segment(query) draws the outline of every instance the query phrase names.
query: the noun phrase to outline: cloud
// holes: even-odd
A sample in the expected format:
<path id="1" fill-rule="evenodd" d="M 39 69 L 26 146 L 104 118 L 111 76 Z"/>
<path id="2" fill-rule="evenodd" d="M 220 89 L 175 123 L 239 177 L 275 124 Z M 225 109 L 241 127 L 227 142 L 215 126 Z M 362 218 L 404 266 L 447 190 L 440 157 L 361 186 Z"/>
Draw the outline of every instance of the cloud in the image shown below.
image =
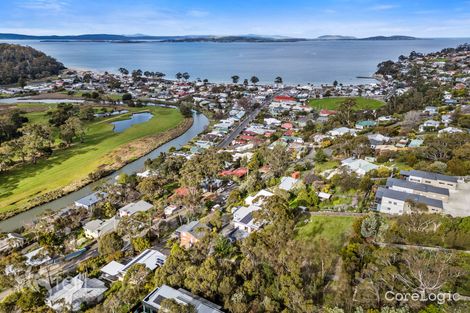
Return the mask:
<path id="1" fill-rule="evenodd" d="M 375 11 L 385 11 L 394 9 L 399 7 L 398 5 L 390 4 L 380 4 L 382 5 L 377 5 L 370 8 L 370 10 Z"/>
<path id="2" fill-rule="evenodd" d="M 191 17 L 195 17 L 198 18 L 205 17 L 209 15 L 209 12 L 200 10 L 191 10 L 187 12 L 187 15 Z"/>
<path id="3" fill-rule="evenodd" d="M 24 1 L 21 1 L 19 5 L 21 8 L 30 10 L 43 11 L 54 13 L 57 13 L 62 11 L 69 5 L 68 1 L 62 0 L 28 0 Z"/>

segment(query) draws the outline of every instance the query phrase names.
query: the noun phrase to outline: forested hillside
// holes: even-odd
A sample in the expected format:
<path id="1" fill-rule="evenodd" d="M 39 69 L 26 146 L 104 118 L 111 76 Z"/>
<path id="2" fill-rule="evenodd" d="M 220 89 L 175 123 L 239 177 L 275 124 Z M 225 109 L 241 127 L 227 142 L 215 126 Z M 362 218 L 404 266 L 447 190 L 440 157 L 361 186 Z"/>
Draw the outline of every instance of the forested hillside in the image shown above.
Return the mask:
<path id="1" fill-rule="evenodd" d="M 65 68 L 63 64 L 57 61 L 53 58 L 41 52 L 30 47 L 10 44 L 0 44 L 0 85 L 17 83 L 21 80 L 39 79 L 53 75 L 57 75 L 59 71 Z"/>

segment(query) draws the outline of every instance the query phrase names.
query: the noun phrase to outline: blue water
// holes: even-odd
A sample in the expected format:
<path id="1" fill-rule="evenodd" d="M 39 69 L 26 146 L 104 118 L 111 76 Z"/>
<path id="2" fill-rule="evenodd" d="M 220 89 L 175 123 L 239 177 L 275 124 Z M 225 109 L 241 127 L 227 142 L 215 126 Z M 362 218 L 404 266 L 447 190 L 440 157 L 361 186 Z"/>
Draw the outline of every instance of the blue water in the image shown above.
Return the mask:
<path id="1" fill-rule="evenodd" d="M 129 119 L 117 121 L 111 123 L 115 126 L 113 130 L 115 133 L 119 133 L 124 131 L 134 125 L 146 122 L 152 118 L 153 116 L 152 114 L 147 112 L 142 112 L 144 113 L 138 113 L 132 114 L 131 118 Z"/>
<path id="2" fill-rule="evenodd" d="M 412 51 L 427 53 L 440 50 L 447 47 L 455 47 L 470 40 L 459 38 L 447 38 L 404 41 L 314 41 L 286 43 L 129 43 L 51 42 L 27 41 L 9 41 L 31 46 L 53 56 L 70 68 L 87 69 L 100 71 L 117 72 L 118 68 L 139 69 L 166 73 L 168 78 L 173 78 L 176 72 L 189 72 L 192 79 L 200 78 L 215 82 L 229 82 L 232 75 L 239 75 L 242 79 L 257 75 L 262 83 L 271 83 L 276 76 L 281 76 L 286 83 L 295 84 L 315 83 L 313 84 L 331 83 L 335 80 L 344 84 L 365 82 L 356 76 L 370 76 L 375 72 L 377 64 L 385 60 L 396 60 L 402 54 L 407 55 Z"/>

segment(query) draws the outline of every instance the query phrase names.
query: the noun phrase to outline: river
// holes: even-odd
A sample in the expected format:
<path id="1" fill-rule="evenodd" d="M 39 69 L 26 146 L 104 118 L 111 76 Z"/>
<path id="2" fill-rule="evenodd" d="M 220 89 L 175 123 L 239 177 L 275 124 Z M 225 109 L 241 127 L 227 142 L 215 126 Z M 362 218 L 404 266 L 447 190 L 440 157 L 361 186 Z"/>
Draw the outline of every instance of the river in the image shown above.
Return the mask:
<path id="1" fill-rule="evenodd" d="M 157 148 L 150 153 L 125 166 L 111 175 L 103 178 L 63 197 L 21 213 L 0 222 L 0 231 L 5 232 L 12 231 L 32 221 L 41 214 L 47 210 L 59 210 L 72 204 L 77 200 L 93 192 L 95 188 L 108 181 L 112 181 L 118 175 L 122 173 L 131 174 L 137 173 L 144 168 L 144 164 L 147 159 L 153 159 L 157 157 L 163 152 L 167 152 L 171 147 L 180 148 L 190 141 L 190 140 L 204 131 L 209 124 L 208 118 L 204 114 L 193 113 L 193 117 L 194 121 L 192 126 L 182 135 Z"/>

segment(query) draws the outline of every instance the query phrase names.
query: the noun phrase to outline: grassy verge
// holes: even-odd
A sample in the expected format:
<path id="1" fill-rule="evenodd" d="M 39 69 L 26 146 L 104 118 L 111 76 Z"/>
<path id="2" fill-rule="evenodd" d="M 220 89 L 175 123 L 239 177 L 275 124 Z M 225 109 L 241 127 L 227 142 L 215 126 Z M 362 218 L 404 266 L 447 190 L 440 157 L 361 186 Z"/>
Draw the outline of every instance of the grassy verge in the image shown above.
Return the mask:
<path id="1" fill-rule="evenodd" d="M 343 244 L 352 230 L 352 227 L 356 217 L 344 216 L 312 216 L 308 223 L 298 228 L 298 239 L 311 241 L 316 240 L 323 239 L 333 244 L 336 248 L 340 248 Z"/>
<path id="2" fill-rule="evenodd" d="M 333 98 L 316 99 L 312 99 L 308 100 L 308 104 L 314 108 L 320 110 L 322 109 L 337 110 L 341 105 L 347 98 L 343 97 L 331 97 Z M 357 103 L 354 109 L 358 111 L 361 110 L 370 110 L 377 109 L 384 105 L 384 102 L 374 99 L 367 98 L 361 97 L 355 97 L 356 103 Z"/>
<path id="3" fill-rule="evenodd" d="M 46 202 L 77 189 L 89 183 L 93 180 L 89 175 L 93 173 L 108 173 L 121 167 L 133 160 L 149 152 L 160 145 L 183 133 L 192 123 L 191 119 L 185 120 L 178 110 L 155 107 L 144 108 L 155 116 L 147 122 L 133 126 L 121 133 L 114 133 L 111 122 L 124 117 L 113 117 L 100 120 L 87 125 L 87 132 L 84 143 L 76 144 L 68 149 L 54 151 L 53 155 L 34 164 L 22 166 L 0 175 L 0 217 L 8 216 Z M 41 116 L 34 116 L 35 121 L 41 121 Z M 101 175 L 95 175 L 96 179 Z"/>

